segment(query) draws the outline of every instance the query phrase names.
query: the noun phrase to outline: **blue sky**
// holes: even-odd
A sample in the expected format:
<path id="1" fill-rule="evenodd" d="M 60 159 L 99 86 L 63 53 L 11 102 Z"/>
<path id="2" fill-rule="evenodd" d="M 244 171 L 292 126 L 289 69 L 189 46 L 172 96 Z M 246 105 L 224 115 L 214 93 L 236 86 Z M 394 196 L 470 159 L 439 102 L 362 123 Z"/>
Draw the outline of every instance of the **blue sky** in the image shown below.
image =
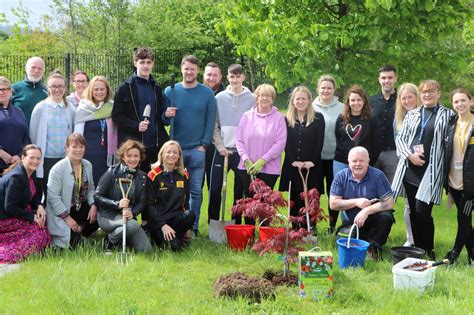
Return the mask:
<path id="1" fill-rule="evenodd" d="M 40 16 L 46 14 L 50 10 L 49 5 L 53 2 L 50 0 L 23 0 L 23 5 L 30 10 L 31 14 L 30 16 L 31 18 L 30 26 L 37 26 L 40 20 Z M 0 0 L 0 12 L 5 13 L 6 17 L 9 22 L 8 25 L 13 25 L 18 19 L 11 13 L 11 9 L 18 6 L 18 0 Z"/>

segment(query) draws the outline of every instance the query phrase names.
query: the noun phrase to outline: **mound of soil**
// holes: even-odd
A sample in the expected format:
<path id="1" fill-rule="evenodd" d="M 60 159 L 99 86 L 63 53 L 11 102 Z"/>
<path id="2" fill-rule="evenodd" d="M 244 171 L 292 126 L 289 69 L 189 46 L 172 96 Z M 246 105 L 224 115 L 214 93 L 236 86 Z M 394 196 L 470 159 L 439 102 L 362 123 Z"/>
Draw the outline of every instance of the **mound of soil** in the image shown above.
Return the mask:
<path id="1" fill-rule="evenodd" d="M 274 298 L 274 293 L 275 287 L 269 280 L 259 277 L 251 277 L 244 273 L 238 272 L 225 275 L 217 279 L 213 286 L 214 293 L 217 297 L 226 296 L 231 298 L 244 297 L 256 302 L 260 302 L 262 298 Z"/>
<path id="2" fill-rule="evenodd" d="M 286 277 L 282 271 L 280 271 L 266 270 L 262 276 L 264 278 L 270 281 L 271 281 L 274 286 L 279 286 L 283 285 L 290 286 L 297 286 L 298 284 L 298 278 L 296 274 L 292 272 L 290 272 Z"/>

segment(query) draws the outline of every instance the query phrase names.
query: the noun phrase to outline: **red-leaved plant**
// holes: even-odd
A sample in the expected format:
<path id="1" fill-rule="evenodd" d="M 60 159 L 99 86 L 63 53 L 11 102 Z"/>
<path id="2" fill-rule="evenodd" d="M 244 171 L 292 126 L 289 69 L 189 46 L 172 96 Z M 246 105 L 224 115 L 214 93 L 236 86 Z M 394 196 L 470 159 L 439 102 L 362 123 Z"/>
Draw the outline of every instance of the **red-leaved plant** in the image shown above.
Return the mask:
<path id="1" fill-rule="evenodd" d="M 280 207 L 284 207 L 287 205 L 287 201 L 283 197 L 282 193 L 278 191 L 274 191 L 261 180 L 257 178 L 250 183 L 249 190 L 254 196 L 251 198 L 240 198 L 232 208 L 232 213 L 239 216 L 242 215 L 245 217 L 262 222 L 264 219 L 269 224 L 276 221 L 281 224 L 281 220 L 277 216 L 279 206 Z"/>
<path id="2" fill-rule="evenodd" d="M 321 221 L 326 219 L 326 215 L 325 215 L 320 207 L 320 195 L 316 188 L 314 188 L 306 192 L 302 192 L 300 195 L 300 198 L 305 201 L 306 206 L 299 209 L 299 216 L 290 216 L 290 222 L 300 225 L 305 225 L 307 222 L 306 213 L 310 214 L 309 215 L 309 219 L 311 224 L 316 231 L 316 224 Z"/>
<path id="3" fill-rule="evenodd" d="M 304 238 L 310 234 L 307 229 L 301 228 L 297 230 L 290 230 L 288 236 L 287 255 L 289 259 L 293 262 L 298 262 L 298 252 L 304 250 L 303 243 L 304 245 Z M 257 252 L 261 255 L 270 252 L 275 252 L 280 254 L 284 254 L 286 235 L 284 234 L 278 234 L 263 242 L 257 242 L 253 245 L 252 250 Z"/>
<path id="4" fill-rule="evenodd" d="M 237 201 L 236 205 L 232 209 L 233 215 L 242 215 L 252 219 L 261 221 L 265 220 L 274 224 L 288 223 L 279 217 L 277 209 L 287 207 L 288 204 L 281 192 L 274 191 L 260 179 L 255 179 L 250 183 L 249 190 L 254 196 L 251 198 L 243 198 Z M 326 218 L 320 207 L 320 194 L 315 188 L 308 191 L 301 193 L 300 197 L 305 200 L 305 206 L 299 210 L 299 216 L 290 216 L 290 221 L 299 225 L 307 224 L 306 213 L 308 213 L 311 224 L 314 228 L 317 223 Z M 305 241 L 304 238 L 312 233 L 303 227 L 297 230 L 290 230 L 288 234 L 288 241 L 286 254 L 288 261 L 297 261 L 298 257 L 298 252 L 304 249 L 303 245 Z M 263 255 L 268 252 L 274 252 L 284 254 L 286 238 L 286 234 L 278 234 L 263 242 L 256 242 L 251 249 Z"/>

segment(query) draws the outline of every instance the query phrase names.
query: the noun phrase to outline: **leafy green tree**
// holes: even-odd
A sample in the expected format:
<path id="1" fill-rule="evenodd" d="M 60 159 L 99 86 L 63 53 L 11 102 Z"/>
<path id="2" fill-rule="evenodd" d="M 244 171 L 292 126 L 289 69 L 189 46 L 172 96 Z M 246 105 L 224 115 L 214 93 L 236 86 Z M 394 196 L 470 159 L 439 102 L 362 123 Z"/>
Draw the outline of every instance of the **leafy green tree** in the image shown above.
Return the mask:
<path id="1" fill-rule="evenodd" d="M 414 82 L 426 78 L 436 78 L 449 88 L 458 83 L 452 80 L 466 75 L 466 65 L 473 48 L 462 39 L 464 22 L 472 19 L 472 5 L 467 1 L 448 0 L 444 1 L 426 0 L 363 0 L 240 0 L 227 5 L 221 20 L 216 26 L 222 34 L 226 34 L 237 47 L 238 53 L 266 63 L 265 73 L 273 80 L 280 91 L 297 84 L 306 84 L 315 85 L 319 76 L 326 73 L 334 74 L 343 87 L 356 83 L 362 84 L 371 91 L 376 91 L 378 87 L 376 69 L 387 62 L 396 65 L 399 73 L 399 82 L 410 81 Z"/>

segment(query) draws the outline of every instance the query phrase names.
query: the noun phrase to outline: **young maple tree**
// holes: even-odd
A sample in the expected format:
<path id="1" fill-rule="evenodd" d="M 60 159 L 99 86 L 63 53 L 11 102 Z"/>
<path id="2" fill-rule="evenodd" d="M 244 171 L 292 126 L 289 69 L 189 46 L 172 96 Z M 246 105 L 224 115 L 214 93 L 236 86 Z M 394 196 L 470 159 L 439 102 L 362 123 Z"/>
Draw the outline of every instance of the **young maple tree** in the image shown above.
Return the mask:
<path id="1" fill-rule="evenodd" d="M 289 204 L 280 191 L 274 191 L 261 180 L 257 178 L 250 183 L 249 190 L 254 197 L 240 198 L 232 208 L 232 214 L 247 217 L 261 222 L 265 220 L 269 223 L 282 223 L 282 219 L 277 216 L 278 212 L 277 209 L 285 207 Z M 320 206 L 320 193 L 314 188 L 306 192 L 301 192 L 300 197 L 305 200 L 305 206 L 299 210 L 299 216 L 290 216 L 289 220 L 293 223 L 300 225 L 304 225 L 307 221 L 306 216 L 308 212 L 310 221 L 313 226 L 326 218 Z"/>
<path id="2" fill-rule="evenodd" d="M 315 227 L 317 223 L 323 220 L 327 219 L 327 218 L 323 211 L 320 207 L 320 195 L 316 188 L 314 188 L 306 192 L 302 192 L 300 195 L 300 199 L 305 200 L 305 206 L 299 209 L 299 216 L 290 216 L 290 220 L 291 222 L 300 226 L 307 224 L 307 219 L 306 214 L 309 213 L 309 220 L 311 225 Z"/>
<path id="3" fill-rule="evenodd" d="M 281 192 L 273 190 L 261 180 L 257 178 L 257 179 L 250 181 L 249 190 L 253 195 L 254 197 L 240 198 L 232 208 L 232 213 L 238 216 L 242 215 L 245 217 L 260 221 L 261 222 L 265 220 L 269 224 L 273 222 L 281 223 L 281 219 L 277 217 L 278 212 L 277 209 L 281 207 L 285 207 L 287 203 Z"/>

